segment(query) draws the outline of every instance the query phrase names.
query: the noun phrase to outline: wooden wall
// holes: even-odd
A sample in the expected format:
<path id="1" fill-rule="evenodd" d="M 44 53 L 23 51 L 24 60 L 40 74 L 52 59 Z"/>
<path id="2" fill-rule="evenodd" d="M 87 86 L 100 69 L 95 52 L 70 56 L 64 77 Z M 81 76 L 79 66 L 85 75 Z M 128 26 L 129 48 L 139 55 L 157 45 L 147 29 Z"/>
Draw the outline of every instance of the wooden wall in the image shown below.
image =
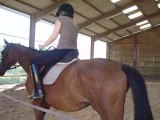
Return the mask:
<path id="1" fill-rule="evenodd" d="M 155 76 L 160 76 L 160 26 L 158 26 L 140 33 L 138 33 L 127 38 L 115 41 L 109 44 L 109 55 L 110 59 L 112 59 L 118 61 L 122 63 L 125 63 L 135 67 L 137 69 L 144 75 Z"/>

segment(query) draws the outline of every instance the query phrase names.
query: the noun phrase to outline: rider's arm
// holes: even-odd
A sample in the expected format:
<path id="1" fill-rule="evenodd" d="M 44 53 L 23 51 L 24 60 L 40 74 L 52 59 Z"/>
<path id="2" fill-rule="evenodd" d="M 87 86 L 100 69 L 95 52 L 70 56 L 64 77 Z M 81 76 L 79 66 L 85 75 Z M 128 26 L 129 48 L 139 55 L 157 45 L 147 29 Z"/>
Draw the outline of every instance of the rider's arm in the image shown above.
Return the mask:
<path id="1" fill-rule="evenodd" d="M 58 20 L 56 20 L 55 25 L 54 31 L 53 32 L 46 42 L 42 45 L 38 46 L 41 48 L 39 49 L 42 49 L 52 43 L 57 37 L 60 31 L 61 27 L 61 22 Z"/>

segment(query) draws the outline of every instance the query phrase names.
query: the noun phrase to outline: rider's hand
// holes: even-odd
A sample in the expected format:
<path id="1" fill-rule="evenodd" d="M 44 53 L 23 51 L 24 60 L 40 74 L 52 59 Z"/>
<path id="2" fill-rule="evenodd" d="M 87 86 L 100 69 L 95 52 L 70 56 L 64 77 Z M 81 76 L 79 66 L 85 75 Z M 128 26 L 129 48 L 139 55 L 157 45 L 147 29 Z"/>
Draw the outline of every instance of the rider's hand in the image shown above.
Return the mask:
<path id="1" fill-rule="evenodd" d="M 39 43 L 39 50 L 42 50 L 44 47 L 44 45 L 40 45 Z"/>

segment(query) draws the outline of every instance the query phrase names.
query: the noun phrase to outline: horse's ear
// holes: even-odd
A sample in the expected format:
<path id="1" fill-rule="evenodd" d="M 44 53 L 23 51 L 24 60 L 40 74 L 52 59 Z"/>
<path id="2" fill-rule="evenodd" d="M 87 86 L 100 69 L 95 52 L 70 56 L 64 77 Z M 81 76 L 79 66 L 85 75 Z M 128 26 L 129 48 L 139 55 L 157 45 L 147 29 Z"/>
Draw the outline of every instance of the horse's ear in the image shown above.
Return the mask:
<path id="1" fill-rule="evenodd" d="M 4 38 L 4 42 L 6 45 L 9 44 L 7 40 L 5 39 Z"/>

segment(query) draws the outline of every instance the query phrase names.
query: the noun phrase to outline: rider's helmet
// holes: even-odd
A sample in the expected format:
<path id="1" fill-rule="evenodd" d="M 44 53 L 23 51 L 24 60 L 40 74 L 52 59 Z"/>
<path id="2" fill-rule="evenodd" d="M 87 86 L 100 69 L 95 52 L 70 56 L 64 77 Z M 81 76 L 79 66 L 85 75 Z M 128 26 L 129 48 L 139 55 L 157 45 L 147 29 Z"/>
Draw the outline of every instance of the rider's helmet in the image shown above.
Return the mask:
<path id="1" fill-rule="evenodd" d="M 73 6 L 68 3 L 65 3 L 63 4 L 59 7 L 57 12 L 56 15 L 58 18 L 60 15 L 64 16 L 68 16 L 72 18 L 73 18 L 74 14 L 74 8 L 72 7 Z"/>

